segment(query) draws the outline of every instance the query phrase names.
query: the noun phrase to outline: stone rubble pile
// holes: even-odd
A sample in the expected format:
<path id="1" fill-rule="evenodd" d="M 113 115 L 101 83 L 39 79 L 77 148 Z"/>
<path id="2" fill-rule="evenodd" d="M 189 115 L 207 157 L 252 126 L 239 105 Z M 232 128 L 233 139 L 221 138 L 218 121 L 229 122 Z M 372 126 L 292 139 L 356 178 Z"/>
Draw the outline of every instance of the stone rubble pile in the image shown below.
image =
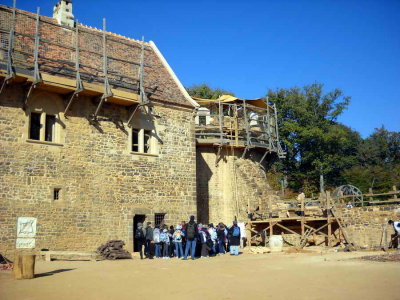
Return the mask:
<path id="1" fill-rule="evenodd" d="M 98 247 L 97 252 L 98 253 L 105 259 L 113 260 L 118 259 L 132 259 L 131 255 L 128 251 L 123 249 L 124 244 L 125 245 L 124 241 L 120 240 L 110 240 L 105 244 Z"/>
<path id="2" fill-rule="evenodd" d="M 271 251 L 272 250 L 268 247 L 247 247 L 244 249 L 243 250 L 247 249 L 246 250 L 247 253 L 255 254 L 259 254 L 270 253 Z"/>

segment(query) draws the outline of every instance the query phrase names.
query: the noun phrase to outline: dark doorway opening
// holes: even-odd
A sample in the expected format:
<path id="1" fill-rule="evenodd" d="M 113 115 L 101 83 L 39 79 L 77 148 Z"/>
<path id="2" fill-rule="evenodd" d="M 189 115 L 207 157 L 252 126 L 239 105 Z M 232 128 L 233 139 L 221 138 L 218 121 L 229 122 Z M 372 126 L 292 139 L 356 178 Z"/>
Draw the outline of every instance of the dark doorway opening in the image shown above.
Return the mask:
<path id="1" fill-rule="evenodd" d="M 137 225 L 138 223 L 142 223 L 144 227 L 145 218 L 146 220 L 146 215 L 135 215 L 133 219 L 133 242 L 134 240 L 133 246 L 134 252 L 139 252 L 138 243 L 136 241 L 135 237 L 135 233 L 138 227 Z"/>

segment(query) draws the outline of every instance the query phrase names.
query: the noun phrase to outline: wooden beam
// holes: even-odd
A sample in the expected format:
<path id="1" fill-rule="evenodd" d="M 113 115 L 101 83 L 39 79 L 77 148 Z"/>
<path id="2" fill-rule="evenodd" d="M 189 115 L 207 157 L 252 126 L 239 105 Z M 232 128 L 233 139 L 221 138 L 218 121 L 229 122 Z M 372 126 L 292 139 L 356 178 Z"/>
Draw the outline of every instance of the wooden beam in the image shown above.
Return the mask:
<path id="1" fill-rule="evenodd" d="M 331 202 L 330 193 L 328 190 L 326 193 L 327 211 L 327 215 L 328 235 L 328 247 L 331 247 L 331 236 L 332 232 L 331 221 L 331 215 L 330 211 L 331 207 Z"/>
<path id="2" fill-rule="evenodd" d="M 273 227 L 275 224 L 274 223 L 270 223 L 270 229 L 269 227 L 270 231 L 270 236 L 274 235 L 273 234 Z"/>
<path id="3" fill-rule="evenodd" d="M 48 88 L 52 91 L 59 92 L 64 94 L 68 94 L 76 90 L 76 80 L 44 73 L 40 73 L 43 81 L 40 85 L 40 89 L 45 90 Z M 120 105 L 128 106 L 139 102 L 139 94 L 130 92 L 124 90 L 112 89 L 113 96 L 109 98 L 107 102 L 109 102 Z M 90 95 L 94 96 L 103 94 L 104 89 L 102 85 L 86 82 L 84 82 L 85 90 L 80 94 L 85 95 Z M 21 80 L 29 82 L 33 82 L 34 78 L 29 75 L 21 73 L 16 73 L 16 82 Z M 5 77 L 6 73 L 1 69 L 0 74 L 1 77 Z"/>
<path id="4" fill-rule="evenodd" d="M 286 227 L 285 226 L 278 223 L 276 223 L 277 226 L 282 228 L 286 230 L 291 233 L 301 236 L 300 234 Z"/>
<path id="5" fill-rule="evenodd" d="M 317 233 L 322 235 L 326 237 L 328 237 L 328 235 L 320 231 L 321 229 L 318 231 L 313 232 L 316 233 Z M 316 229 L 312 227 L 306 224 L 305 223 L 305 227 L 309 229 Z"/>
<path id="6" fill-rule="evenodd" d="M 305 230 L 305 219 L 304 221 L 305 216 L 304 201 L 304 197 L 302 197 L 301 202 L 301 236 L 304 236 Z"/>

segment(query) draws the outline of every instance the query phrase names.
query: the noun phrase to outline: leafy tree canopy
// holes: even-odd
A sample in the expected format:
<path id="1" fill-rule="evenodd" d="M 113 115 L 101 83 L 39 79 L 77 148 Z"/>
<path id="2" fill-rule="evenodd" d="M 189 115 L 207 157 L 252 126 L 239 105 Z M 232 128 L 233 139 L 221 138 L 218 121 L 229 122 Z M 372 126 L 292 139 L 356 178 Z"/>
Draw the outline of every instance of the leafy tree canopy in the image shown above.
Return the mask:
<path id="1" fill-rule="evenodd" d="M 340 173 L 345 169 L 352 167 L 357 161 L 357 152 L 361 139 L 360 135 L 346 126 L 337 122 L 337 118 L 349 106 L 350 98 L 343 95 L 342 91 L 337 89 L 327 93 L 323 93 L 323 85 L 316 83 L 300 88 L 279 89 L 267 92 L 268 100 L 275 103 L 278 111 L 279 129 L 280 135 L 287 149 L 287 157 L 279 163 L 279 169 L 288 175 L 291 187 L 296 189 L 304 186 L 306 182 L 314 187 L 314 191 L 318 190 L 320 174 L 324 175 L 328 184 L 332 185 L 341 183 Z"/>
<path id="2" fill-rule="evenodd" d="M 370 187 L 379 192 L 387 192 L 393 185 L 400 186 L 400 132 L 391 132 L 382 127 L 376 130 L 359 145 L 358 154 L 358 164 L 349 170 L 345 170 L 342 174 L 344 181 L 359 187 L 362 191 L 367 192 Z"/>
<path id="3" fill-rule="evenodd" d="M 367 139 L 362 139 L 359 133 L 337 121 L 338 117 L 346 110 L 350 102 L 350 97 L 345 96 L 341 90 L 337 89 L 324 93 L 322 84 L 315 83 L 301 88 L 294 88 L 271 90 L 267 93 L 265 100 L 275 103 L 278 111 L 278 123 L 280 137 L 286 148 L 287 154 L 286 158 L 276 161 L 273 166 L 274 174 L 270 174 L 270 179 L 278 180 L 286 174 L 289 186 L 293 190 L 304 189 L 307 193 L 318 192 L 320 174 L 324 175 L 326 187 L 333 187 L 343 184 L 353 184 L 366 193 L 370 187 L 379 192 L 387 191 L 394 185 L 400 186 L 400 132 L 390 132 L 383 127 L 376 129 Z M 202 84 L 186 88 L 191 96 L 208 99 L 217 99 L 220 95 L 227 94 L 234 95 L 233 93 L 222 89 L 213 89 L 206 84 Z M 275 183 L 270 182 L 276 188 L 280 187 Z"/>
<path id="4" fill-rule="evenodd" d="M 222 95 L 226 94 L 227 95 L 233 95 L 235 94 L 231 92 L 226 90 L 220 89 L 214 89 L 210 87 L 206 84 L 202 84 L 198 85 L 194 85 L 190 87 L 187 87 L 186 89 L 190 96 L 199 98 L 208 99 L 217 99 Z"/>

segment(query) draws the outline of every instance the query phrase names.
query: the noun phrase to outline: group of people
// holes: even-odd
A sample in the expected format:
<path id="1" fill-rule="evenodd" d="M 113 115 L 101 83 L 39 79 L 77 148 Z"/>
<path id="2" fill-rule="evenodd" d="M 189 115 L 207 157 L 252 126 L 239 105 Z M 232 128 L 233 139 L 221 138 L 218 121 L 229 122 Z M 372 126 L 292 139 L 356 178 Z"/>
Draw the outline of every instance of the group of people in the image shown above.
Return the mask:
<path id="1" fill-rule="evenodd" d="M 145 257 L 150 259 L 157 258 L 168 259 L 172 257 L 187 259 L 189 254 L 192 260 L 199 256 L 202 258 L 224 254 L 229 251 L 231 255 L 239 255 L 239 249 L 243 235 L 242 230 L 235 220 L 230 228 L 220 222 L 216 227 L 212 224 L 205 225 L 195 223 L 195 216 L 191 216 L 189 223 L 183 222 L 175 227 L 165 225 L 152 227 L 154 226 L 150 221 L 145 228 L 142 223 L 138 223 L 135 233 L 135 241 L 137 244 L 141 259 Z"/>

